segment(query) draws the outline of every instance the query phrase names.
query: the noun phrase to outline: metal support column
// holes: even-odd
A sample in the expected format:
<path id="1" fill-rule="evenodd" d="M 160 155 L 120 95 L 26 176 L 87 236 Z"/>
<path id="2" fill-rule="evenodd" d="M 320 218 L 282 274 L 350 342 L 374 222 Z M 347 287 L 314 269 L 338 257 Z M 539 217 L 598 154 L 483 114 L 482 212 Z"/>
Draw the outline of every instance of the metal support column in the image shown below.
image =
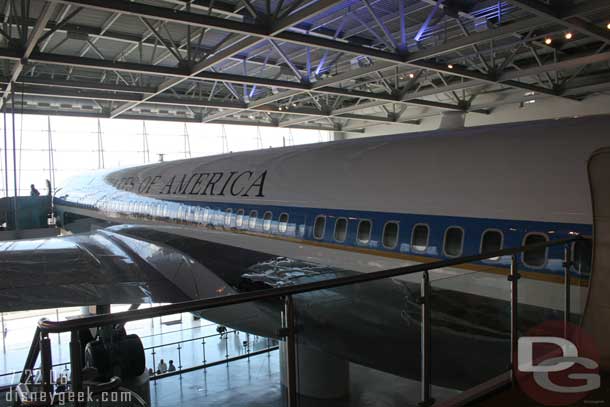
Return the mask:
<path id="1" fill-rule="evenodd" d="M 282 328 L 284 332 L 284 338 L 286 342 L 286 359 L 287 381 L 288 407 L 297 407 L 297 400 L 296 349 L 295 318 L 294 302 L 291 295 L 289 295 L 284 298 L 284 308 L 282 316 Z"/>
<path id="2" fill-rule="evenodd" d="M 82 375 L 83 364 L 82 357 L 82 349 L 80 339 L 78 334 L 78 330 L 73 330 L 71 333 L 71 338 L 69 346 L 70 352 L 71 380 L 71 387 L 72 391 L 75 395 L 75 407 L 78 407 L 84 404 L 77 402 L 80 394 L 83 390 Z"/>
<path id="3" fill-rule="evenodd" d="M 41 369 L 42 384 L 43 392 L 46 394 L 47 400 L 51 401 L 52 393 L 52 386 L 53 382 L 52 373 L 52 364 L 51 345 L 49 337 L 48 332 L 42 331 L 40 333 L 40 341 L 41 363 L 40 365 Z M 51 402 L 48 403 L 51 405 Z"/>
<path id="4" fill-rule="evenodd" d="M 4 161 L 5 167 L 4 165 L 5 173 L 5 195 L 8 199 L 9 195 L 9 188 L 8 181 L 9 183 L 8 174 L 8 153 L 7 134 L 7 130 L 6 111 L 5 109 L 3 113 L 4 129 Z"/>
<path id="5" fill-rule="evenodd" d="M 568 338 L 568 324 L 570 323 L 571 303 L 571 282 L 570 269 L 572 265 L 572 260 L 571 245 L 566 245 L 564 249 L 564 260 L 563 264 L 564 272 L 564 338 Z"/>
<path id="6" fill-rule="evenodd" d="M 517 256 L 512 254 L 511 261 L 510 274 L 508 279 L 511 283 L 511 297 L 510 301 L 511 307 L 511 342 L 510 357 L 511 379 L 514 386 L 516 383 L 516 370 L 517 366 L 516 359 L 517 355 L 516 355 L 518 343 L 518 283 L 519 275 L 517 265 Z"/>
<path id="7" fill-rule="evenodd" d="M 19 231 L 18 218 L 18 198 L 17 175 L 17 167 L 16 144 L 16 127 L 15 110 L 14 93 L 14 89 L 11 94 L 11 104 L 12 126 L 12 133 L 13 155 L 13 165 L 14 195 L 14 227 L 15 231 Z"/>
<path id="8" fill-rule="evenodd" d="M 431 396 L 431 365 L 430 361 L 431 351 L 431 290 L 428 270 L 422 273 L 420 305 L 421 305 L 421 400 L 417 406 L 424 407 L 434 404 L 434 400 Z"/>

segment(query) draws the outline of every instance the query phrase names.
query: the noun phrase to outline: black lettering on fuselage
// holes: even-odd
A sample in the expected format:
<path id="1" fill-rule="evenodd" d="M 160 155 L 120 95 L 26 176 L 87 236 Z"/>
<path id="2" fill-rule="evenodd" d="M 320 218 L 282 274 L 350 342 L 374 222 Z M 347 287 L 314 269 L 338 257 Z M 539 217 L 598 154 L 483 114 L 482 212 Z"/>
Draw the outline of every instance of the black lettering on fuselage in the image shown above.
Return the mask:
<path id="1" fill-rule="evenodd" d="M 235 187 L 238 182 L 243 176 L 247 174 L 248 176 L 248 181 L 254 173 L 251 171 L 244 171 L 236 177 L 234 179 L 232 183 L 229 191 L 232 196 L 237 196 L 241 194 L 246 187 L 243 184 L 239 190 L 240 191 L 235 191 Z"/>
<path id="2" fill-rule="evenodd" d="M 231 171 L 224 184 L 221 190 L 217 195 L 222 196 L 224 196 L 224 193 L 226 188 L 230 181 L 234 176 L 237 172 L 238 171 Z"/>
<path id="3" fill-rule="evenodd" d="M 176 176 L 175 175 L 171 177 L 171 178 L 164 186 L 159 193 L 160 194 L 169 194 L 171 193 L 171 189 L 175 180 Z"/>
<path id="4" fill-rule="evenodd" d="M 208 182 L 205 187 L 201 193 L 201 195 L 207 195 L 214 196 L 214 187 L 222 177 L 225 174 L 221 172 L 214 172 L 208 181 Z M 210 190 L 209 195 L 208 193 L 208 189 Z"/>
<path id="5" fill-rule="evenodd" d="M 258 193 L 254 196 L 259 197 L 264 197 L 264 184 L 267 172 L 268 171 L 264 171 L 262 174 L 257 177 L 246 191 L 245 193 L 240 196 L 247 197 L 251 189 L 258 187 Z"/>
<path id="6" fill-rule="evenodd" d="M 154 177 L 153 177 L 151 181 L 146 189 L 145 193 L 149 193 L 152 186 L 156 184 L 162 177 L 158 175 Z"/>
<path id="7" fill-rule="evenodd" d="M 189 192 L 189 194 L 193 195 L 197 195 L 200 191 L 200 188 L 203 182 L 202 178 L 206 177 L 206 178 L 211 174 L 206 172 L 207 173 L 200 173 L 195 182 L 191 188 Z M 195 188 L 199 187 L 197 190 Z"/>

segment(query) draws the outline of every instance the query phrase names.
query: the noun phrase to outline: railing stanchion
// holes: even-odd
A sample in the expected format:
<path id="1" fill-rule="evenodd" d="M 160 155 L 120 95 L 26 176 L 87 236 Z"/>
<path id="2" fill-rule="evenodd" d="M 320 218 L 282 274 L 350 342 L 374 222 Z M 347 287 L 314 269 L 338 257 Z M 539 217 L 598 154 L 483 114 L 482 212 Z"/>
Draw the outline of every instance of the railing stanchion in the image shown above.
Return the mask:
<path id="1" fill-rule="evenodd" d="M 228 332 L 225 332 L 224 338 L 225 342 L 225 349 L 226 353 L 225 357 L 228 364 L 229 354 L 229 348 L 228 341 L 229 343 L 228 336 Z M 221 335 L 221 341 L 222 339 L 222 333 Z"/>
<path id="2" fill-rule="evenodd" d="M 180 344 L 179 343 L 177 348 L 178 352 L 178 362 L 179 364 L 178 369 L 181 373 L 182 367 L 181 354 L 181 350 L 182 348 Z"/>
<path id="3" fill-rule="evenodd" d="M 53 381 L 52 376 L 52 364 L 51 345 L 48 332 L 44 331 L 40 331 L 41 368 L 42 388 L 46 398 L 50 402 L 47 404 L 51 405 L 52 389 L 52 385 Z"/>
<path id="4" fill-rule="evenodd" d="M 519 276 L 517 264 L 517 256 L 513 254 L 511 257 L 511 263 L 509 279 L 511 283 L 511 296 L 510 301 L 511 311 L 511 320 L 510 335 L 511 339 L 510 356 L 511 382 L 516 385 L 516 373 L 517 365 L 516 361 L 517 355 L 516 355 L 518 343 L 518 284 Z"/>
<path id="5" fill-rule="evenodd" d="M 420 303 L 421 307 L 421 401 L 417 404 L 422 407 L 433 405 L 434 400 L 431 396 L 431 365 L 430 361 L 431 357 L 431 290 L 429 277 L 429 273 L 426 269 L 422 274 Z"/>
<path id="6" fill-rule="evenodd" d="M 71 389 L 75 396 L 75 406 L 77 407 L 83 405 L 83 403 L 79 402 L 79 396 L 83 390 L 82 375 L 82 370 L 83 366 L 82 359 L 82 351 L 80 339 L 78 334 L 78 330 L 71 330 L 71 337 L 69 347 L 70 353 L 71 385 Z"/>
<path id="7" fill-rule="evenodd" d="M 294 304 L 292 296 L 289 295 L 284 298 L 284 308 L 282 316 L 282 328 L 284 331 L 284 336 L 286 348 L 287 391 L 288 397 L 288 407 L 297 407 L 297 386 L 296 345 L 295 322 L 295 315 Z"/>
<path id="8" fill-rule="evenodd" d="M 564 338 L 568 338 L 568 326 L 570 321 L 571 305 L 571 282 L 570 269 L 572 265 L 572 260 L 571 245 L 567 244 L 564 248 L 564 261 L 563 265 L 564 271 Z"/>
<path id="9" fill-rule="evenodd" d="M 207 368 L 206 365 L 207 363 L 206 356 L 205 343 L 206 345 L 205 338 L 202 339 L 202 343 L 203 361 L 204 369 Z"/>
<path id="10" fill-rule="evenodd" d="M 153 375 L 157 375 L 157 370 L 156 359 L 155 354 L 156 356 L 155 347 L 152 347 L 152 353 L 151 353 L 153 361 Z"/>

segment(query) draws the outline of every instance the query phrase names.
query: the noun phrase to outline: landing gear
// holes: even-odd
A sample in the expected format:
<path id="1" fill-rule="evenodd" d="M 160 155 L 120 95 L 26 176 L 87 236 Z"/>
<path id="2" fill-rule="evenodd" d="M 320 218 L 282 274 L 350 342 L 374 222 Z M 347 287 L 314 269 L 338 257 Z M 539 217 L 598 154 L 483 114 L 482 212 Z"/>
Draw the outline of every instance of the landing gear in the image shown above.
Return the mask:
<path id="1" fill-rule="evenodd" d="M 139 376 L 145 372 L 145 356 L 143 346 L 139 337 L 135 334 L 127 335 L 122 327 L 120 328 L 113 328 L 109 334 L 101 334 L 94 340 L 86 344 L 85 349 L 85 363 L 87 367 L 91 367 L 97 369 L 99 378 L 103 380 L 107 380 L 114 376 L 118 376 L 123 380 Z"/>

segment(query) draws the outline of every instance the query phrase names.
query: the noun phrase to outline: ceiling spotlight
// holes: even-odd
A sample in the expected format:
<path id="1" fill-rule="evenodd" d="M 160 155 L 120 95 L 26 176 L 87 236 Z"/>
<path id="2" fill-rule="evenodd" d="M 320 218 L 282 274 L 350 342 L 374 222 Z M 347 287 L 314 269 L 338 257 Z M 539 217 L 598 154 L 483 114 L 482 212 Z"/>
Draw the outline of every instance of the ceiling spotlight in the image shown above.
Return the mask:
<path id="1" fill-rule="evenodd" d="M 607 27 L 608 30 L 610 30 L 610 22 L 609 22 L 606 27 Z"/>
<path id="2" fill-rule="evenodd" d="M 292 104 L 293 107 L 297 107 L 297 104 L 295 103 Z"/>
<path id="3" fill-rule="evenodd" d="M 449 69 L 453 69 L 454 67 L 454 65 L 453 64 L 449 64 L 447 65 Z"/>
<path id="4" fill-rule="evenodd" d="M 564 36 L 566 40 L 571 40 L 573 38 L 573 34 L 570 32 L 566 32 Z"/>
<path id="5" fill-rule="evenodd" d="M 278 109 L 280 111 L 282 111 L 283 107 L 282 109 L 282 106 L 279 106 Z"/>
<path id="6" fill-rule="evenodd" d="M 544 41 L 545 44 L 547 45 L 551 45 L 553 41 L 552 42 L 552 38 L 548 37 L 546 37 Z"/>
<path id="7" fill-rule="evenodd" d="M 409 76 L 409 78 L 413 79 L 415 76 L 413 73 L 410 73 Z"/>

